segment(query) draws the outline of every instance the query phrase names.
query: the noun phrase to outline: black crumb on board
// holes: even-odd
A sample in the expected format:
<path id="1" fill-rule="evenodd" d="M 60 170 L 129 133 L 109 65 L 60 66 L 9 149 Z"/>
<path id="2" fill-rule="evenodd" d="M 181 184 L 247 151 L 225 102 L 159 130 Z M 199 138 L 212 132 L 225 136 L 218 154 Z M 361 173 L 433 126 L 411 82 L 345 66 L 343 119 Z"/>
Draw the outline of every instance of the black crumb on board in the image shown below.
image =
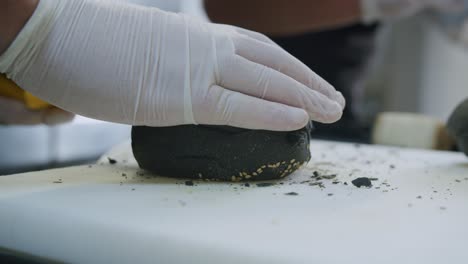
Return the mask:
<path id="1" fill-rule="evenodd" d="M 112 163 L 112 165 L 117 163 L 117 161 L 116 160 L 109 157 L 108 156 L 108 160 L 111 165 Z"/>
<path id="2" fill-rule="evenodd" d="M 267 187 L 275 185 L 275 183 L 257 183 L 256 186 L 259 187 Z"/>
<path id="3" fill-rule="evenodd" d="M 372 183 L 371 179 L 370 179 L 366 177 L 362 177 L 354 180 L 352 182 L 353 185 L 359 188 L 364 187 L 368 187 L 368 188 L 372 187 Z"/>
<path id="4" fill-rule="evenodd" d="M 185 185 L 188 186 L 194 186 L 194 185 L 193 181 L 185 181 Z"/>
<path id="5" fill-rule="evenodd" d="M 287 192 L 289 193 L 285 193 L 285 195 L 291 196 L 295 196 L 300 195 L 296 192 Z"/>

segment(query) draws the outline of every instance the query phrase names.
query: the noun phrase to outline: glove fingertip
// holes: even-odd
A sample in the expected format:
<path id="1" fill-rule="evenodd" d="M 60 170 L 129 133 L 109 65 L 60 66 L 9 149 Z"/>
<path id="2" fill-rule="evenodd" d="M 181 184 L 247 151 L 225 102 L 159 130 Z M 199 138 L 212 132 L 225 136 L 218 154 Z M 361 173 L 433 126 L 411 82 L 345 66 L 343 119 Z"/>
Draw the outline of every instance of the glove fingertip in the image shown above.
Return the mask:
<path id="1" fill-rule="evenodd" d="M 327 108 L 320 112 L 315 112 L 312 116 L 312 120 L 315 121 L 325 124 L 331 124 L 336 122 L 340 120 L 343 114 L 343 109 L 341 105 L 336 102 L 331 102 L 333 103 L 329 104 Z"/>
<path id="2" fill-rule="evenodd" d="M 298 130 L 304 127 L 309 123 L 310 119 L 309 115 L 308 114 L 305 110 L 298 108 L 292 107 L 288 107 L 287 112 L 285 115 L 285 123 L 284 121 L 285 128 L 283 128 L 287 131 L 291 131 Z"/>
<path id="3" fill-rule="evenodd" d="M 337 91 L 336 94 L 335 99 L 337 103 L 338 103 L 342 110 L 346 107 L 346 100 L 341 92 Z"/>

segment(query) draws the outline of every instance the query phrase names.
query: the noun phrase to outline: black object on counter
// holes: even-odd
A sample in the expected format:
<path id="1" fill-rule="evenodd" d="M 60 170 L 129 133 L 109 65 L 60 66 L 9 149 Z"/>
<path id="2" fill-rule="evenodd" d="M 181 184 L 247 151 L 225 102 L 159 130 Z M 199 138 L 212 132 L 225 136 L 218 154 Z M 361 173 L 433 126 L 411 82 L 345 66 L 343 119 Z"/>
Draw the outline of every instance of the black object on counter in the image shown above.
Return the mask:
<path id="1" fill-rule="evenodd" d="M 459 105 L 455 110 L 450 117 L 447 125 L 449 132 L 455 139 L 460 150 L 464 152 L 468 157 L 468 99 L 467 99 Z"/>
<path id="2" fill-rule="evenodd" d="M 354 180 L 352 182 L 353 185 L 359 188 L 363 187 L 367 187 L 368 188 L 372 187 L 372 182 L 370 178 L 365 177 L 361 177 Z"/>
<path id="3" fill-rule="evenodd" d="M 132 128 L 132 145 L 133 153 L 140 167 L 157 175 L 171 177 L 231 181 L 280 179 L 287 176 L 309 161 L 311 157 L 309 148 L 311 125 L 300 130 L 291 132 L 278 132 L 259 130 L 249 130 L 224 126 L 188 125 L 170 127 L 144 127 L 136 126 Z"/>

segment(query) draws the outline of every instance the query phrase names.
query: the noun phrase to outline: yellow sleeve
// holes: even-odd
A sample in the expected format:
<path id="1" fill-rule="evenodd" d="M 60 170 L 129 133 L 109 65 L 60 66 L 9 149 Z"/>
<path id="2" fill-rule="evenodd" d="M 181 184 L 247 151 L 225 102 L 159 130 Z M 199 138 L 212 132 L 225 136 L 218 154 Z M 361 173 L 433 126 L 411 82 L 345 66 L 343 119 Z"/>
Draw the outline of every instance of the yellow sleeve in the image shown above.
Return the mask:
<path id="1" fill-rule="evenodd" d="M 12 81 L 5 76 L 4 74 L 0 74 L 0 96 L 11 98 L 23 102 L 30 110 L 38 110 L 48 108 L 53 106 L 47 103 L 27 92 L 22 89 Z"/>

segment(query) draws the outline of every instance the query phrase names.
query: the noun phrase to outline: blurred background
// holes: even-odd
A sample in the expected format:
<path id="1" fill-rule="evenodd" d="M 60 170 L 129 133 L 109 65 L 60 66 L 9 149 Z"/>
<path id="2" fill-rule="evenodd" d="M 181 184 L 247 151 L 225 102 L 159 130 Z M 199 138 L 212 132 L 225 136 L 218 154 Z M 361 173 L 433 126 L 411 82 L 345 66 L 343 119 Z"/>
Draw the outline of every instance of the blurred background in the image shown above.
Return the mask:
<path id="1" fill-rule="evenodd" d="M 426 114 L 442 121 L 446 120 L 457 104 L 468 97 L 468 45 L 455 41 L 449 30 L 442 25 L 443 19 L 427 14 L 423 14 L 395 22 L 369 26 L 369 29 L 358 29 L 363 33 L 347 38 L 348 44 L 367 54 L 368 62 L 363 64 L 366 73 L 358 78 L 349 73 L 339 76 L 339 82 L 346 86 L 357 82 L 364 88 L 352 106 L 352 118 L 344 121 L 352 124 L 345 126 L 339 126 L 330 132 L 327 127 L 323 133 L 317 134 L 317 138 L 336 139 L 353 142 L 368 142 L 370 130 L 378 113 L 384 111 L 400 111 Z M 92 163 L 112 147 L 130 138 L 130 126 L 114 124 L 93 120 L 78 116 L 73 122 L 56 126 L 0 126 L 0 175 L 79 164 Z M 133 3 L 155 6 L 172 12 L 184 12 L 207 20 L 201 1 L 134 0 Z M 354 123 L 358 124 L 357 135 L 346 136 L 347 129 L 355 129 Z M 287 46 L 290 40 L 281 38 L 277 40 Z M 345 47 L 342 51 L 352 54 L 356 51 Z M 315 39 L 322 35 L 313 35 Z"/>

